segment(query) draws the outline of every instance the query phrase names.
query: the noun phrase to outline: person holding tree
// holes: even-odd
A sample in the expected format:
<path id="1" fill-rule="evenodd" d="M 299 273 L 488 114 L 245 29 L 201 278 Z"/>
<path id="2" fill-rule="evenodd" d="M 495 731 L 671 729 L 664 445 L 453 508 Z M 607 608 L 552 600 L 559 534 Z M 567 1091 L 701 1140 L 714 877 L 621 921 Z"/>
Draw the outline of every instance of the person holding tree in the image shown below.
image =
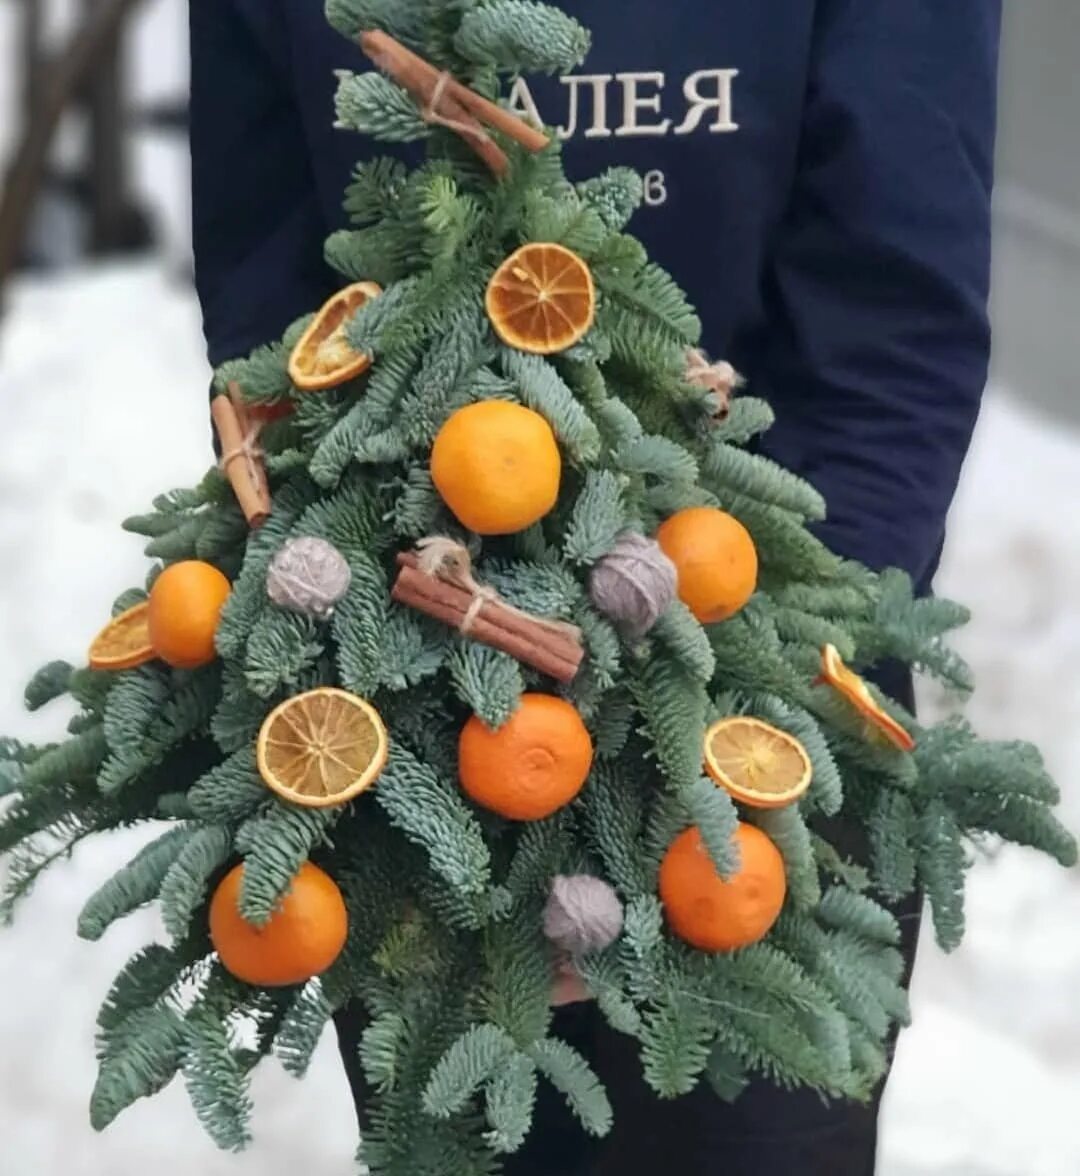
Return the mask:
<path id="1" fill-rule="evenodd" d="M 163 938 L 134 952 L 101 1003 L 89 1119 L 98 1130 L 181 1074 L 198 1120 L 224 1150 L 251 1141 L 251 1074 L 272 1057 L 301 1078 L 332 1023 L 355 1098 L 361 1170 L 374 1176 L 625 1176 L 670 1166 L 731 1176 L 869 1176 L 875 1167 L 877 1110 L 907 998 L 923 895 L 943 949 L 961 943 L 969 844 L 1012 840 L 1074 866 L 1078 845 L 1052 814 L 1060 795 L 1033 746 L 980 739 L 960 716 L 926 725 L 913 713 L 911 665 L 963 694 L 972 676 L 945 640 L 968 611 L 928 592 L 986 370 L 989 209 L 997 7 L 984 1 L 793 0 L 670 9 L 588 0 L 597 43 L 577 17 L 541 0 L 327 0 L 328 31 L 310 0 L 205 0 L 192 4 L 192 139 L 196 273 L 214 376 L 210 406 L 218 458 L 195 486 L 162 493 L 124 528 L 147 538 L 145 584 L 121 592 L 79 666 L 52 661 L 29 680 L 27 706 L 71 700 L 66 738 L 38 746 L 0 737 L 1 917 L 89 835 L 149 825 L 150 840 L 86 899 L 77 932 L 91 941 L 146 903 L 158 906 Z"/>
<path id="2" fill-rule="evenodd" d="M 927 592 L 941 552 L 946 515 L 977 414 L 987 368 L 991 193 L 999 1 L 777 0 L 756 4 L 582 0 L 573 13 L 594 32 L 588 59 L 556 78 L 522 71 L 510 83 L 508 106 L 535 124 L 555 128 L 570 178 L 586 178 L 614 165 L 632 166 L 643 179 L 643 205 L 632 226 L 654 259 L 673 272 L 699 310 L 708 351 L 729 360 L 777 416 L 761 448 L 822 491 L 830 509 L 817 531 L 834 551 L 877 568 L 899 565 Z M 191 7 L 194 230 L 197 281 L 211 362 L 216 366 L 276 337 L 297 315 L 327 298 L 340 281 L 321 260 L 323 238 L 346 223 L 339 196 L 371 144 L 331 126 L 335 69 L 362 68 L 360 51 L 334 32 L 313 0 L 193 0 Z M 541 1101 L 540 1128 L 510 1170 L 519 1173 L 650 1172 L 666 1160 L 688 1171 L 763 1176 L 868 1176 L 874 1170 L 879 1085 L 868 1105 L 781 1091 L 762 1078 L 730 1107 L 702 1092 L 671 1103 L 651 1103 L 630 1051 L 588 1004 L 560 1012 L 564 1034 L 579 1044 L 609 1086 L 617 1115 L 613 1138 L 588 1144 L 559 1103 Z M 913 958 L 920 902 L 912 896 L 897 907 L 908 966 Z M 339 1018 L 347 1064 L 361 1099 L 355 1023 Z M 906 670 L 879 666 L 879 681 L 898 699 L 912 698 Z M 831 830 L 859 861 L 866 857 L 856 829 Z M 560 1004 L 582 994 L 565 975 L 555 993 Z"/>

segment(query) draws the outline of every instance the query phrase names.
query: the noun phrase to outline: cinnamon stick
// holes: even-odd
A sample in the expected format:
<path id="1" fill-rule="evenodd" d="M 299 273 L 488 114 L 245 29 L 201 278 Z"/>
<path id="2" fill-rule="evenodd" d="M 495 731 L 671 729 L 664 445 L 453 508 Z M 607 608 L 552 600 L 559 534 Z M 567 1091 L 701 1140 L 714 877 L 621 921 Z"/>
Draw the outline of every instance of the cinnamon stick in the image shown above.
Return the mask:
<path id="1" fill-rule="evenodd" d="M 584 654 L 580 646 L 538 624 L 510 614 L 496 602 L 486 602 L 469 629 L 468 637 L 500 650 L 562 682 L 570 682 L 576 675 Z M 459 630 L 473 599 L 469 592 L 431 576 L 404 562 L 391 594 L 394 601 L 416 609 Z"/>
<path id="2" fill-rule="evenodd" d="M 251 438 L 253 444 L 257 443 L 259 433 L 267 421 L 258 417 L 244 397 L 237 381 L 230 381 L 227 386 L 229 399 L 235 409 L 244 438 Z M 264 461 L 261 456 L 257 456 L 249 465 L 249 471 L 255 479 L 260 499 L 269 514 L 271 504 L 269 484 Z"/>
<path id="3" fill-rule="evenodd" d="M 387 74 L 408 91 L 423 111 L 430 111 L 440 75 L 435 68 L 388 35 L 379 31 L 367 31 L 360 34 L 359 42 L 363 51 L 381 71 Z M 509 159 L 475 118 L 451 95 L 449 77 L 439 97 L 437 116 L 459 133 L 495 175 L 501 178 L 509 168 Z"/>
<path id="4" fill-rule="evenodd" d="M 549 145 L 548 137 L 516 115 L 485 98 L 449 75 L 443 75 L 430 64 L 383 31 L 371 30 L 361 33 L 359 40 L 362 49 L 375 65 L 409 91 L 422 108 L 430 108 L 441 78 L 445 77 L 435 112 L 449 124 L 457 123 L 462 134 L 496 175 L 502 176 L 509 166 L 506 156 L 484 132 L 481 123 L 494 128 L 533 153 L 541 151 Z"/>
<path id="5" fill-rule="evenodd" d="M 553 654 L 570 663 L 579 664 L 583 655 L 583 649 L 576 631 L 572 633 L 515 611 L 500 600 L 488 600 L 484 606 L 484 615 L 491 624 L 513 636 L 524 637 L 531 641 L 537 641 Z M 421 572 L 437 589 L 448 588 L 450 593 L 440 593 L 440 599 L 447 599 L 462 610 L 462 619 L 475 599 L 466 586 L 426 574 L 415 551 L 405 551 L 397 554 L 397 566 L 411 568 Z"/>
<path id="6" fill-rule="evenodd" d="M 222 466 L 231 484 L 245 518 L 251 527 L 256 528 L 262 525 L 269 516 L 271 508 L 270 495 L 264 469 L 259 458 L 251 454 L 249 448 L 252 438 L 250 421 L 245 428 L 246 410 L 242 417 L 231 396 L 218 395 L 211 401 L 211 413 L 220 441 L 223 455 Z"/>

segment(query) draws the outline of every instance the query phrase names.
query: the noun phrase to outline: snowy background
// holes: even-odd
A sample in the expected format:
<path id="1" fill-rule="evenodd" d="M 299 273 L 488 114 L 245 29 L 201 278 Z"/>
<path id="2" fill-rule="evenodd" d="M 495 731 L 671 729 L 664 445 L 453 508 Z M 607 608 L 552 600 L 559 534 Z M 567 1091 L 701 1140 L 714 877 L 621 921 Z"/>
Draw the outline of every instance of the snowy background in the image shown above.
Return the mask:
<path id="1" fill-rule="evenodd" d="M 29 717 L 20 707 L 28 672 L 54 657 L 78 660 L 118 590 L 142 579 L 140 542 L 117 527 L 165 486 L 190 484 L 206 465 L 209 440 L 204 393 L 207 377 L 194 300 L 187 282 L 185 163 L 179 144 L 144 133 L 135 141 L 135 185 L 156 212 L 163 243 L 158 259 L 20 279 L 11 289 L 0 334 L 0 732 L 49 738 L 61 725 L 55 710 Z M 923 943 L 914 992 L 914 1026 L 903 1036 L 884 1116 L 881 1176 L 1078 1176 L 1080 1137 L 1072 1121 L 1080 1101 L 1080 878 L 1011 849 L 977 865 L 970 880 L 968 937 L 962 949 L 946 961 L 928 939 Z M 143 912 L 114 927 L 100 945 L 83 944 L 73 931 L 84 898 L 149 836 L 145 831 L 85 846 L 41 883 L 13 930 L 0 933 L 0 1171 L 5 1176 L 269 1176 L 352 1176 L 353 1112 L 329 1036 L 307 1080 L 298 1084 L 270 1063 L 255 1078 L 255 1145 L 241 1157 L 221 1155 L 199 1131 L 181 1084 L 129 1111 L 102 1137 L 91 1133 L 85 1109 L 94 1074 L 92 1028 L 96 1009 L 117 970 L 134 950 L 160 932 L 154 914 Z M 980 689 L 968 713 L 987 736 L 1031 738 L 1041 745 L 1065 793 L 1064 818 L 1080 829 L 1080 435 L 1071 365 L 1060 396 L 1050 370 L 1021 381 L 1009 362 L 1002 383 L 988 398 L 954 514 L 939 590 L 972 604 L 977 618 L 958 643 L 975 668 Z M 999 282 L 999 328 L 1007 350 L 1031 363 L 1047 355 L 1040 310 L 1025 333 L 1012 325 L 1026 305 L 1064 308 L 1080 294 L 1079 269 L 1031 214 L 1032 201 L 1012 190 L 999 235 L 1001 253 L 1030 268 Z M 147 5 L 134 31 L 129 62 L 143 99 L 169 98 L 183 87 L 183 3 L 171 0 Z M 0 70 L 0 154 L 11 144 L 14 75 Z M 0 6 L 0 50 L 9 43 L 14 5 Z M 60 153 L 75 151 L 78 129 L 66 129 Z M 1025 14 L 1057 3 L 1033 0 Z"/>

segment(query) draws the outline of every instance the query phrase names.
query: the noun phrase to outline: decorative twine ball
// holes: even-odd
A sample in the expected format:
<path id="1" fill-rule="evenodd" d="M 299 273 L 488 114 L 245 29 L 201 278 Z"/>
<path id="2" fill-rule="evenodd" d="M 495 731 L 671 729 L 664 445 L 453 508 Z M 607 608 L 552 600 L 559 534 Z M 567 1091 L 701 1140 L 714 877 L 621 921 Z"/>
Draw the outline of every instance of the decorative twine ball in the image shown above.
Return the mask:
<path id="1" fill-rule="evenodd" d="M 617 939 L 623 928 L 624 913 L 622 903 L 613 888 L 601 879 L 589 875 L 555 876 L 544 912 L 544 933 L 549 940 L 562 950 L 577 956 L 605 948 Z"/>
<path id="2" fill-rule="evenodd" d="M 647 633 L 676 598 L 678 583 L 676 567 L 655 540 L 634 532 L 625 532 L 617 539 L 614 548 L 594 566 L 590 579 L 590 596 L 597 608 L 613 620 L 631 637 L 640 637 Z"/>
<path id="3" fill-rule="evenodd" d="M 331 543 L 317 537 L 301 537 L 287 541 L 274 556 L 267 573 L 267 591 L 272 601 L 281 607 L 321 620 L 327 619 L 333 613 L 333 606 L 345 595 L 352 575 L 347 561 Z"/>

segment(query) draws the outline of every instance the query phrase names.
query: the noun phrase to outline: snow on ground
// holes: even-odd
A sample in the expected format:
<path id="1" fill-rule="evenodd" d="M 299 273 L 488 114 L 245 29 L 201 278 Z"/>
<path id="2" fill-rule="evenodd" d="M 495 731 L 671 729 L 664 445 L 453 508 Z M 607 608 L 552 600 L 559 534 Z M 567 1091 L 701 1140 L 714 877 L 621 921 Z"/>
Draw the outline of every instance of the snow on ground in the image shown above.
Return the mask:
<path id="1" fill-rule="evenodd" d="M 117 530 L 121 518 L 144 508 L 154 492 L 197 479 L 209 456 L 205 398 L 206 377 L 194 300 L 153 266 L 90 271 L 61 282 L 25 282 L 15 287 L 0 337 L 0 398 L 5 415 L 0 454 L 0 731 L 31 737 L 57 732 L 58 715 L 26 716 L 19 702 L 28 672 L 53 657 L 78 658 L 118 590 L 142 578 L 140 541 Z M 1080 1020 L 1073 1011 L 1080 972 L 1080 888 L 1075 877 L 1012 849 L 978 865 L 971 880 L 968 942 L 949 960 L 924 942 L 914 993 L 915 1023 L 903 1039 L 884 1117 L 882 1176 L 1073 1176 L 1080 1171 L 1080 1144 L 1070 1116 L 1080 1101 Z M 13 930 L 0 932 L 0 1128 L 5 1176 L 134 1176 L 151 1168 L 160 1176 L 281 1176 L 301 1169 L 313 1176 L 352 1174 L 353 1114 L 331 1041 L 327 1039 L 307 1080 L 299 1084 L 269 1065 L 256 1078 L 255 1146 L 239 1158 L 218 1153 L 198 1129 L 180 1085 L 130 1111 L 100 1137 L 86 1123 L 86 1102 L 93 1079 L 93 1022 L 98 1004 L 125 958 L 159 931 L 154 914 L 146 911 L 113 928 L 101 945 L 83 944 L 73 933 L 82 900 L 146 838 L 143 832 L 85 846 L 39 885 Z M 959 642 L 977 671 L 981 690 L 969 712 L 984 734 L 1040 741 L 1066 793 L 1067 818 L 1080 827 L 1080 613 L 1080 519 L 1073 515 L 1080 437 L 1028 417 L 1014 399 L 990 397 L 957 506 L 939 589 L 973 604 L 977 619 Z"/>

